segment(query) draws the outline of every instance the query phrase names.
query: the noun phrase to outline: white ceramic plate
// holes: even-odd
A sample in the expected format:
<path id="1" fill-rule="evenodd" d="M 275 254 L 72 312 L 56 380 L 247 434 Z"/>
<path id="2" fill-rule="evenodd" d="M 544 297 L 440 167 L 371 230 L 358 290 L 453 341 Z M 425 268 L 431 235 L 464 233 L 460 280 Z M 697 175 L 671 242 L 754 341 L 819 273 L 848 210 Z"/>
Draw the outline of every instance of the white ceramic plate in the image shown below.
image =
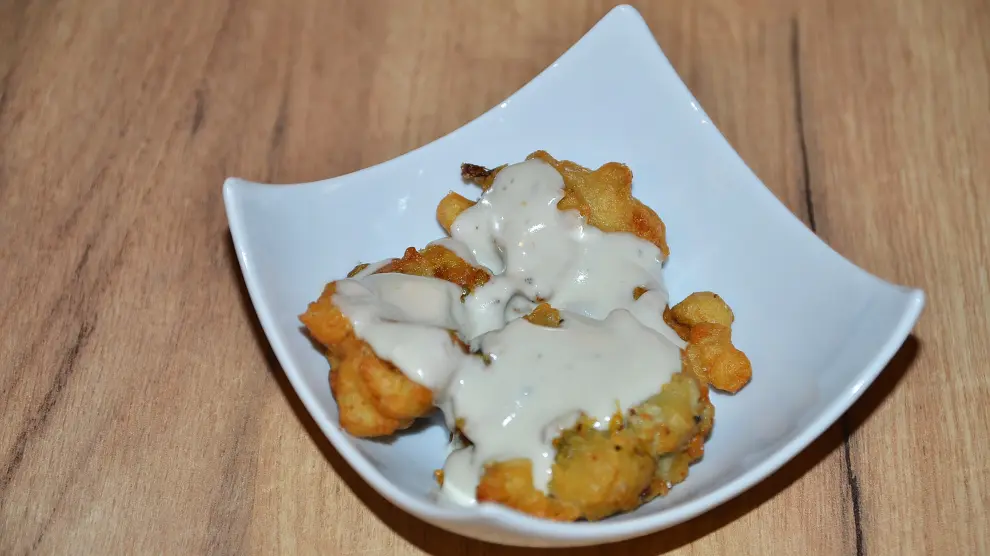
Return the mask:
<path id="1" fill-rule="evenodd" d="M 768 191 L 723 138 L 674 71 L 639 14 L 631 6 L 615 8 L 559 60 L 505 102 L 451 134 L 394 160 L 342 177 L 295 186 L 269 186 L 231 178 L 223 186 L 228 219 L 244 278 L 261 324 L 285 372 L 305 406 L 340 454 L 376 491 L 406 511 L 447 530 L 492 542 L 533 546 L 576 546 L 616 541 L 649 533 L 680 523 L 731 498 L 772 473 L 817 437 L 859 397 L 904 341 L 924 306 L 924 292 L 888 284 L 853 265 L 820 241 Z M 432 472 L 443 465 L 447 433 L 437 424 L 386 442 L 358 440 L 342 432 L 328 382 L 328 363 L 301 331 L 297 317 L 330 280 L 340 278 L 356 264 L 400 255 L 407 246 L 422 246 L 443 234 L 434 218 L 436 203 L 451 189 L 471 197 L 478 193 L 459 180 L 459 163 L 468 161 L 489 166 L 518 161 L 537 149 L 593 167 L 612 160 L 627 163 L 634 172 L 634 193 L 665 219 L 671 251 L 666 277 L 674 301 L 697 289 L 717 291 L 735 311 L 734 341 L 752 360 L 755 379 L 736 397 L 713 395 L 718 418 L 704 458 L 670 494 L 631 513 L 595 523 L 552 523 L 486 504 L 470 509 L 436 504 Z"/>

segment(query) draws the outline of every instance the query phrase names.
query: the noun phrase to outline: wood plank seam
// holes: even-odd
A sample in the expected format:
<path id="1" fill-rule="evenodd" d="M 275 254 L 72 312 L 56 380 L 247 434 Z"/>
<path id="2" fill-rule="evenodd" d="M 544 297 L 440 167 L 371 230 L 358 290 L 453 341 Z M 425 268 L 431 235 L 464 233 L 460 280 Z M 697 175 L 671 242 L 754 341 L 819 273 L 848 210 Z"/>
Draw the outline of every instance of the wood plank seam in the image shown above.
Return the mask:
<path id="1" fill-rule="evenodd" d="M 800 51 L 800 27 L 798 18 L 795 16 L 791 18 L 791 56 L 795 105 L 795 116 L 801 162 L 804 198 L 809 228 L 817 235 L 817 230 L 808 157 L 802 90 Z M 844 414 L 840 419 L 843 433 L 843 449 L 845 473 L 845 479 L 849 488 L 854 528 L 854 536 L 857 556 L 865 556 L 865 542 L 862 521 L 859 483 L 851 462 L 850 445 L 850 431 L 847 418 Z"/>

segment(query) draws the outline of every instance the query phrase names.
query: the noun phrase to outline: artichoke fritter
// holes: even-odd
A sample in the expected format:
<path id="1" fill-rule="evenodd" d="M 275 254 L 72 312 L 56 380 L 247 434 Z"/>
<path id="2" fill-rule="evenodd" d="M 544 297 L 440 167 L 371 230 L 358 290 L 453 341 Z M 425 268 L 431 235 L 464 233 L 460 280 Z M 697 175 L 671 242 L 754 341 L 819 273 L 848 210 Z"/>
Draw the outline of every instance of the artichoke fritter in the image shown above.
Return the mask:
<path id="1" fill-rule="evenodd" d="M 714 409 L 709 400 L 707 387 L 690 374 L 678 373 L 655 395 L 611 421 L 608 430 L 597 430 L 587 418 L 561 434 L 556 443 L 557 450 L 547 494 L 534 487 L 530 460 L 520 459 L 493 463 L 486 466 L 477 490 L 478 501 L 496 502 L 534 516 L 560 521 L 597 520 L 635 508 L 657 496 L 666 494 L 672 486 L 686 479 L 689 464 L 701 458 L 704 441 L 712 429 Z"/>
<path id="2" fill-rule="evenodd" d="M 610 162 L 593 171 L 569 161 L 559 161 L 544 151 L 537 151 L 528 156 L 527 160 L 540 159 L 555 168 L 562 176 L 564 183 L 564 194 L 557 206 L 559 210 L 577 210 L 588 224 L 607 232 L 622 232 L 631 233 L 657 246 L 666 258 L 669 254 L 664 223 L 655 212 L 632 195 L 632 172 L 625 164 Z M 437 208 L 437 219 L 449 236 L 454 221 L 460 213 L 474 205 L 474 202 L 452 191 L 441 200 Z M 463 164 L 462 178 L 476 182 L 483 190 L 489 189 L 501 167 L 490 170 L 473 164 Z"/>
<path id="3" fill-rule="evenodd" d="M 673 307 L 664 311 L 663 319 L 688 343 L 683 356 L 684 368 L 696 375 L 699 379 L 717 389 L 731 393 L 736 393 L 749 382 L 752 376 L 752 368 L 748 357 L 731 343 L 731 325 L 734 320 L 733 312 L 721 297 L 711 292 L 698 292 L 692 294 Z"/>
<path id="4" fill-rule="evenodd" d="M 339 408 L 341 426 L 350 434 L 361 437 L 383 436 L 408 427 L 417 418 L 425 415 L 433 410 L 433 394 L 429 389 L 411 380 L 390 362 L 379 358 L 365 341 L 355 335 L 352 324 L 333 302 L 337 282 L 330 282 L 316 302 L 310 304 L 300 319 L 313 339 L 325 347 L 331 366 L 330 379 L 331 389 Z M 413 248 L 407 249 L 402 258 L 394 259 L 376 270 L 375 274 L 392 272 L 413 275 L 439 278 L 456 284 L 469 291 L 486 283 L 490 277 L 485 271 L 472 266 L 447 248 L 439 245 L 431 245 L 420 251 Z M 358 265 L 348 276 L 354 276 L 368 265 Z"/>

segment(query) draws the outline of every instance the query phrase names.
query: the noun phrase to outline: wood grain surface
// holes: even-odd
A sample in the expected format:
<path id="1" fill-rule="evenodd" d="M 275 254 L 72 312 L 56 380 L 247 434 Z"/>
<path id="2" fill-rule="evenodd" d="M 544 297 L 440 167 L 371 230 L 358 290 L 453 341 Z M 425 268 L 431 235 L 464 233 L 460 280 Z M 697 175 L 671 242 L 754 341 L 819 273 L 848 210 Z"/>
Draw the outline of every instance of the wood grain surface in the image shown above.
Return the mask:
<path id="1" fill-rule="evenodd" d="M 493 106 L 549 64 L 611 8 L 612 2 L 562 1 L 99 0 L 6 0 L 0 3 L 0 535 L 1 554 L 433 554 L 441 556 L 535 554 L 471 541 L 419 523 L 372 492 L 329 446 L 292 392 L 253 317 L 231 249 L 219 186 L 228 174 L 263 181 L 296 182 L 338 175 L 389 159 L 451 131 Z M 990 554 L 990 368 L 990 32 L 990 5 L 984 0 L 697 0 L 636 3 L 674 65 L 732 144 L 782 201 L 840 253 L 883 278 L 924 288 L 930 300 L 913 336 L 855 407 L 794 461 L 748 493 L 682 526 L 641 539 L 571 554 Z"/>

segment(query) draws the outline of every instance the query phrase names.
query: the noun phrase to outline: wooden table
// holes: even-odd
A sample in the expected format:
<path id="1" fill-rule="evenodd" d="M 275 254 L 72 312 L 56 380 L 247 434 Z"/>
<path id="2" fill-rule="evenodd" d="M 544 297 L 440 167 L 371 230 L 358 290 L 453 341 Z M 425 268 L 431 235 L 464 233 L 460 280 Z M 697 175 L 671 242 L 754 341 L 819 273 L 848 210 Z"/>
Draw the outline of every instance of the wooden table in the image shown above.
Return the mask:
<path id="1" fill-rule="evenodd" d="M 232 251 L 219 186 L 230 173 L 262 181 L 296 182 L 338 175 L 389 159 L 453 130 L 503 99 L 556 58 L 611 8 L 611 2 L 165 0 L 7 0 L 0 10 L 0 553 L 268 553 L 492 555 L 516 552 L 450 535 L 409 517 L 377 496 L 335 455 L 293 393 L 252 316 Z M 671 60 L 731 143 L 782 200 L 841 254 L 884 278 L 925 288 L 930 300 L 915 334 L 858 404 L 809 449 L 751 492 L 684 525 L 646 538 L 573 554 L 990 554 L 990 419 L 990 321 L 990 7 L 984 0 L 793 0 L 697 0 L 637 3 Z"/>

